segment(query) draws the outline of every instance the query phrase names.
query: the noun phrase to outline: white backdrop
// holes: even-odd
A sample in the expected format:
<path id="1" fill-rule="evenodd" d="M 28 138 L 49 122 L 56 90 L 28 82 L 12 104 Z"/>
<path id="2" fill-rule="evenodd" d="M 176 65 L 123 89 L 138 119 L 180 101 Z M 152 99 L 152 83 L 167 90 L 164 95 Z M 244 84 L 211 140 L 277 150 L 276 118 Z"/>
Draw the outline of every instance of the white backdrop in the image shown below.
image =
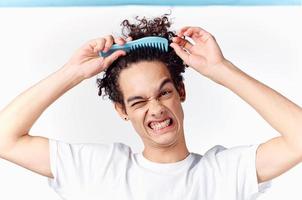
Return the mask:
<path id="1" fill-rule="evenodd" d="M 302 106 L 302 65 L 302 32 L 301 28 L 302 12 L 301 7 L 282 6 L 272 7 L 224 7 L 220 6 L 198 7 L 120 6 L 122 7 L 50 8 L 0 8 L 0 108 L 4 107 L 20 93 L 58 69 L 67 61 L 73 52 L 87 40 L 109 34 L 120 35 L 120 24 L 123 19 L 132 19 L 136 15 L 152 17 L 167 13 L 172 9 L 173 29 L 177 29 L 187 25 L 199 26 L 211 32 L 216 38 L 226 58 L 248 74 L 275 89 L 296 103 Z M 229 90 L 207 79 L 190 68 L 184 75 L 187 92 L 187 100 L 183 104 L 185 115 L 185 134 L 189 151 L 202 154 L 214 145 L 219 144 L 229 147 L 244 144 L 253 144 L 263 142 L 279 134 L 272 128 L 247 104 Z M 135 152 L 142 150 L 143 145 L 130 123 L 120 119 L 109 100 L 103 100 L 97 94 L 96 76 L 83 82 L 66 93 L 47 109 L 30 130 L 30 134 L 72 142 L 100 142 L 105 143 L 122 142 L 131 146 Z M 11 200 L 22 199 L 41 200 L 60 200 L 55 192 L 48 187 L 46 178 L 16 165 L 0 159 L 0 199 Z M 258 199 L 264 200 L 287 199 L 302 199 L 302 164 L 299 164 L 288 172 L 276 178 L 270 190 Z"/>

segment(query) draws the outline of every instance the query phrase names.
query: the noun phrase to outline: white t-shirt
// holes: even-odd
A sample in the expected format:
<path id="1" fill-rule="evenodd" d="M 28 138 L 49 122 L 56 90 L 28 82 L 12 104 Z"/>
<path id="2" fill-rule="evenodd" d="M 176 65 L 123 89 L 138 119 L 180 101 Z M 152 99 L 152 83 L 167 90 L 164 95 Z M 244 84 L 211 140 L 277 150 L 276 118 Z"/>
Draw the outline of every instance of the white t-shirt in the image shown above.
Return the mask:
<path id="1" fill-rule="evenodd" d="M 122 143 L 102 144 L 91 144 L 67 143 L 60 141 L 50 139 L 50 156 L 51 168 L 54 178 L 48 178 L 48 183 L 59 195 L 63 200 L 179 200 L 249 200 L 256 199 L 256 197 L 270 187 L 271 181 L 258 184 L 257 180 L 255 162 L 257 147 L 260 145 L 240 146 L 227 149 L 225 147 L 217 145 L 206 152 L 203 156 L 196 153 L 191 153 L 183 160 L 173 163 L 155 163 L 145 158 L 142 153 L 133 153 L 130 147 Z"/>

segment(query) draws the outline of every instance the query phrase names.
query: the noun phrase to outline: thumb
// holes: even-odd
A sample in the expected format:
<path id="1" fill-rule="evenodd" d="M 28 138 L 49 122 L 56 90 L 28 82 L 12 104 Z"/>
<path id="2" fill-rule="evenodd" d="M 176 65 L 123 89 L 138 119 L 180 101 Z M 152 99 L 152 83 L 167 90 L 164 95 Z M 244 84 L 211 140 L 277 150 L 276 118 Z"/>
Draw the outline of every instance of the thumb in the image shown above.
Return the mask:
<path id="1" fill-rule="evenodd" d="M 117 50 L 119 51 L 116 51 L 104 59 L 104 65 L 107 67 L 113 63 L 118 57 L 126 55 L 126 52 L 122 50 Z"/>
<path id="2" fill-rule="evenodd" d="M 181 47 L 176 43 L 171 43 L 170 45 L 174 50 L 179 57 L 187 64 L 190 64 L 188 63 L 189 59 L 189 55 L 191 55 L 187 52 Z"/>
<path id="3" fill-rule="evenodd" d="M 100 57 L 93 59 L 93 62 L 96 66 L 101 67 L 104 65 L 104 58 L 103 57 Z"/>

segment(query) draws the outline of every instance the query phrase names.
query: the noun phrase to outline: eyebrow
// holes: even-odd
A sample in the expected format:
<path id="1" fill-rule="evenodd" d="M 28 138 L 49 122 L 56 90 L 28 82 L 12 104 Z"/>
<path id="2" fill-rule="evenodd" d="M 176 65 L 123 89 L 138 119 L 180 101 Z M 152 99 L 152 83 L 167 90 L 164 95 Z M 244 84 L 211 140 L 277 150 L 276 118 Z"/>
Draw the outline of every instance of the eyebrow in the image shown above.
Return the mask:
<path id="1" fill-rule="evenodd" d="M 160 85 L 158 90 L 161 90 L 164 86 L 165 85 L 168 83 L 173 83 L 171 79 L 169 78 L 165 78 L 167 79 L 164 79 Z M 143 99 L 143 97 L 141 96 L 131 96 L 133 97 L 129 97 L 127 100 L 128 105 L 131 101 L 133 101 L 139 99 Z"/>

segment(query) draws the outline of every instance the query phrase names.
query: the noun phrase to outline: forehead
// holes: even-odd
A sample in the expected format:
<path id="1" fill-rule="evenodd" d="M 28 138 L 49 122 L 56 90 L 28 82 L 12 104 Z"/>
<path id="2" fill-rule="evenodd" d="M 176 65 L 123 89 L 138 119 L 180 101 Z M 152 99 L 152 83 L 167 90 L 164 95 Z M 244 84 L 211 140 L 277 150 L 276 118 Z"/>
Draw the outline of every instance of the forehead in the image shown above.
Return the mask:
<path id="1" fill-rule="evenodd" d="M 131 95 L 140 95 L 152 93 L 153 91 L 157 89 L 162 81 L 167 78 L 171 78 L 170 74 L 167 68 L 164 63 L 156 61 L 144 61 L 137 63 L 133 64 L 127 68 L 122 70 L 119 76 L 119 86 L 122 91 L 124 98 L 126 98 Z"/>

